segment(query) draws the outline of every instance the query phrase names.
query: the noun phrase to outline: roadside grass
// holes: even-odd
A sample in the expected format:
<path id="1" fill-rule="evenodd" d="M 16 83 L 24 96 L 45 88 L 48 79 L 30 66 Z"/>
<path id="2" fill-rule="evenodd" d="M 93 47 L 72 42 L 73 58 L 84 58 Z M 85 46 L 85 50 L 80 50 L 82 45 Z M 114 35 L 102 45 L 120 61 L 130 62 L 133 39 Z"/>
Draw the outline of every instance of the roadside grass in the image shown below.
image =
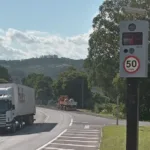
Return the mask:
<path id="1" fill-rule="evenodd" d="M 90 114 L 97 115 L 101 117 L 114 119 L 117 118 L 111 114 L 105 113 L 97 113 L 90 111 L 92 110 L 82 109 L 77 109 L 81 112 L 82 112 Z"/>
<path id="2" fill-rule="evenodd" d="M 126 127 L 124 126 L 105 126 L 103 129 L 103 134 L 102 141 L 100 146 L 100 150 L 126 150 Z M 146 126 L 147 127 L 139 127 L 139 150 L 150 150 L 150 127 Z"/>

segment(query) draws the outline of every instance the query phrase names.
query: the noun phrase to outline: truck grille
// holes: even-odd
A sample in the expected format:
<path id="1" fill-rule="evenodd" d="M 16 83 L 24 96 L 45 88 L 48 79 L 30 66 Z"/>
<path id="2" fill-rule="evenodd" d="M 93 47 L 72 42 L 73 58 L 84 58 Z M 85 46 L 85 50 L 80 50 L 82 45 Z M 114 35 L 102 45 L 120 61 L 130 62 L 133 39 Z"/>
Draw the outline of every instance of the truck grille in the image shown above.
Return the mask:
<path id="1" fill-rule="evenodd" d="M 0 127 L 4 127 L 6 124 L 6 114 L 0 114 Z"/>

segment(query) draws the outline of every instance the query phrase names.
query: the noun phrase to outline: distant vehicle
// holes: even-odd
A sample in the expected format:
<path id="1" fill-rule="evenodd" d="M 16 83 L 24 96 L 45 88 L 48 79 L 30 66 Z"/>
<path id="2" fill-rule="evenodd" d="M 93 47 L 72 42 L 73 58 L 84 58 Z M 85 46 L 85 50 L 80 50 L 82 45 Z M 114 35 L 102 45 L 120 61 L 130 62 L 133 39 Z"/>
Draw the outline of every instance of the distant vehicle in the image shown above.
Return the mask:
<path id="1" fill-rule="evenodd" d="M 76 110 L 77 104 L 77 102 L 73 101 L 75 100 L 71 98 L 69 99 L 68 95 L 61 95 L 58 100 L 58 101 L 57 105 L 58 109 L 65 110 Z"/>
<path id="2" fill-rule="evenodd" d="M 21 129 L 24 123 L 28 125 L 32 125 L 35 119 L 34 118 L 35 112 L 36 114 L 35 97 L 35 90 L 32 88 L 25 86 L 13 83 L 9 83 L 5 84 L 0 84 L 0 129 L 5 129 L 10 131 L 14 133 L 15 131 L 16 133 L 16 129 Z"/>

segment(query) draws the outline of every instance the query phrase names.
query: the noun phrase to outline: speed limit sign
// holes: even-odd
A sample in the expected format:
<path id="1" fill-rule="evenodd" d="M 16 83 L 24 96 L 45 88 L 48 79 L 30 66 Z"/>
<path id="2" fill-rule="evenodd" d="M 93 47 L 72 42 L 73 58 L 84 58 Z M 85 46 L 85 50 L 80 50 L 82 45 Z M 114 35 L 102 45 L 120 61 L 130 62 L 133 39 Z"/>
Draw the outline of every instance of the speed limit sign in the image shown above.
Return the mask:
<path id="1" fill-rule="evenodd" d="M 124 61 L 123 67 L 124 65 L 124 70 L 128 73 L 134 73 L 138 71 L 140 67 L 140 62 L 138 58 L 134 56 L 127 56 Z"/>

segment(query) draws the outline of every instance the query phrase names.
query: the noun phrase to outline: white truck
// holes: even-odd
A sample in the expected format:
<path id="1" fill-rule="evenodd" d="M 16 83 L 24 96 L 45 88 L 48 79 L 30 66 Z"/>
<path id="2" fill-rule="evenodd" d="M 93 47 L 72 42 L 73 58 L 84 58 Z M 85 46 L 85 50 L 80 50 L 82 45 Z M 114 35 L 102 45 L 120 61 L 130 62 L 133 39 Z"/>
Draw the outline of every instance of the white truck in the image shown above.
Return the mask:
<path id="1" fill-rule="evenodd" d="M 32 125 L 35 119 L 34 118 L 35 112 L 36 114 L 35 95 L 35 90 L 32 88 L 26 86 L 13 83 L 9 83 L 5 84 L 0 84 L 0 129 L 4 129 L 9 130 L 14 133 L 18 128 L 21 129 L 24 123 L 28 125 Z"/>

